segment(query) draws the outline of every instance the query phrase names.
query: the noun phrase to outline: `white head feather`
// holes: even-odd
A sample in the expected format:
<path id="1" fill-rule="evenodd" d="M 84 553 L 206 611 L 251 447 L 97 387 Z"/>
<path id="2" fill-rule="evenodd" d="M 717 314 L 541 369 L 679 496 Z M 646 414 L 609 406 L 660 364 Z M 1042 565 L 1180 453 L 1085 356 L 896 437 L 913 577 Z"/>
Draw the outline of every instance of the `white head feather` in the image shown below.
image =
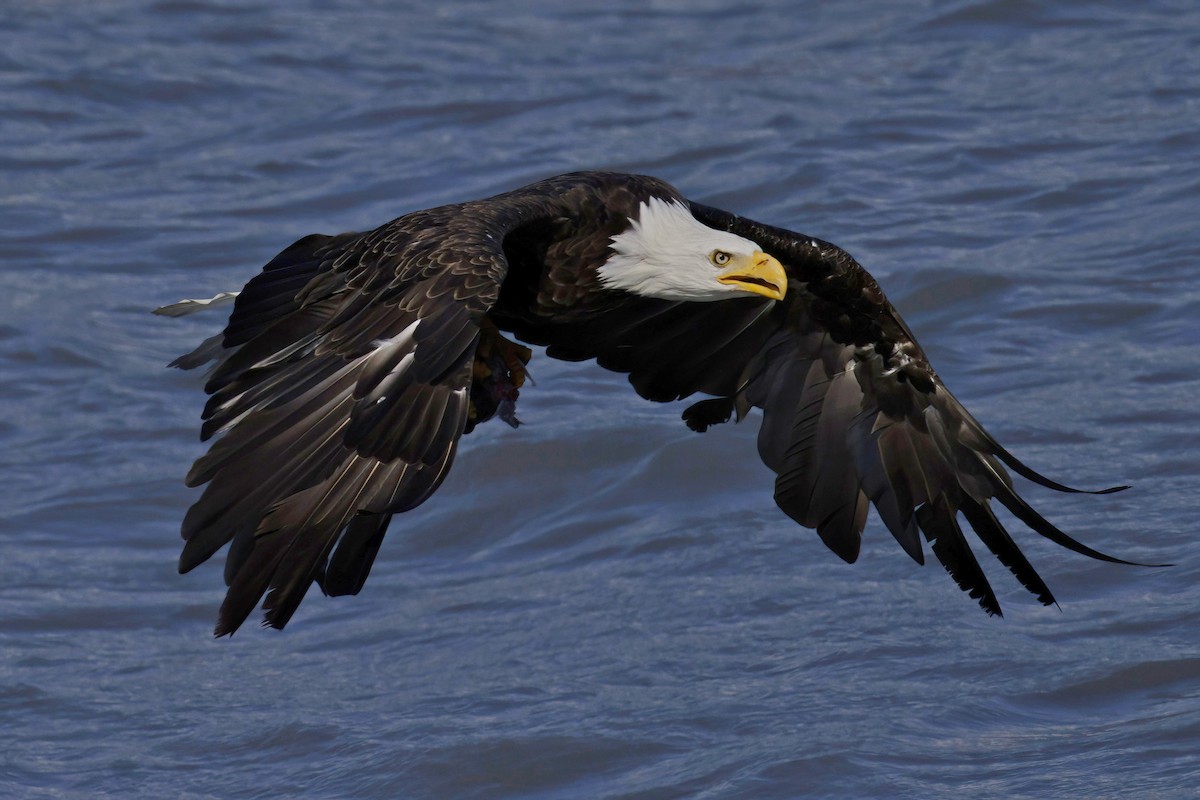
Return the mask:
<path id="1" fill-rule="evenodd" d="M 713 253 L 725 253 L 739 260 L 752 258 L 760 249 L 754 242 L 731 233 L 711 228 L 696 220 L 687 207 L 679 202 L 652 198 L 640 205 L 638 219 L 632 221 L 628 230 L 613 237 L 610 244 L 612 255 L 597 271 L 604 286 L 654 298 L 681 301 L 713 301 L 745 294 L 738 286 L 718 282 L 719 266 L 712 261 Z"/>

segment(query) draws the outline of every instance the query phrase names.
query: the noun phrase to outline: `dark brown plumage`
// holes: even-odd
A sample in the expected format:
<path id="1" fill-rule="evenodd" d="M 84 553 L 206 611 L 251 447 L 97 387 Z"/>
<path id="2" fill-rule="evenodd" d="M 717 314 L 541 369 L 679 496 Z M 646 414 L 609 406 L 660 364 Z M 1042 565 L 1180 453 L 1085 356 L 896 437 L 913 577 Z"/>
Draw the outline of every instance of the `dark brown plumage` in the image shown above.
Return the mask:
<path id="1" fill-rule="evenodd" d="M 189 486 L 208 485 L 184 519 L 180 571 L 190 570 L 231 542 L 224 575 L 229 586 L 215 633 L 233 633 L 265 595 L 266 625 L 283 628 L 314 581 L 330 595 L 356 594 L 363 586 L 391 516 L 415 507 L 434 493 L 452 463 L 458 438 L 506 405 L 520 383 L 521 364 L 479 354 L 495 327 L 568 360 L 594 359 L 605 368 L 624 373 L 641 396 L 665 402 L 700 393 L 711 395 L 683 412 L 687 425 L 699 431 L 756 407 L 765 412 L 757 444 L 763 461 L 777 474 L 775 497 L 780 508 L 849 562 L 856 559 L 869 502 L 910 557 L 923 564 L 922 532 L 953 579 L 991 614 L 1000 614 L 999 605 L 958 524 L 961 515 L 1003 564 L 1044 604 L 1054 597 L 988 507 L 993 497 L 1039 534 L 1090 557 L 1119 562 L 1076 542 L 1041 517 L 1016 494 L 1002 463 L 1026 478 L 1061 491 L 1075 491 L 1032 472 L 996 443 L 946 390 L 908 329 L 872 278 L 848 254 L 831 244 L 690 202 L 657 179 L 609 173 L 580 173 L 552 178 L 496 197 L 408 214 L 368 233 L 305 237 L 278 255 L 240 292 L 223 336 L 175 362 L 188 369 L 215 357 L 201 437 L 221 436 L 188 474 Z M 703 225 L 749 239 L 782 264 L 790 287 L 781 302 L 753 295 L 707 303 L 657 299 L 603 286 L 597 272 L 612 254 L 611 245 L 651 197 L 683 203 Z"/>

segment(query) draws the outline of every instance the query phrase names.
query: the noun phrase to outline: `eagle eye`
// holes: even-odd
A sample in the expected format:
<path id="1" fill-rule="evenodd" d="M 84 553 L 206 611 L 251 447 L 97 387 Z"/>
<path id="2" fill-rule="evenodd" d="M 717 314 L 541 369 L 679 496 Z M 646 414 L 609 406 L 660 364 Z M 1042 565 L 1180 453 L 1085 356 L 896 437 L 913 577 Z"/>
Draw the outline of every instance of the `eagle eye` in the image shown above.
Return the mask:
<path id="1" fill-rule="evenodd" d="M 710 259 L 714 265 L 721 267 L 726 266 L 732 259 L 732 255 L 725 251 L 715 250 L 710 255 Z"/>

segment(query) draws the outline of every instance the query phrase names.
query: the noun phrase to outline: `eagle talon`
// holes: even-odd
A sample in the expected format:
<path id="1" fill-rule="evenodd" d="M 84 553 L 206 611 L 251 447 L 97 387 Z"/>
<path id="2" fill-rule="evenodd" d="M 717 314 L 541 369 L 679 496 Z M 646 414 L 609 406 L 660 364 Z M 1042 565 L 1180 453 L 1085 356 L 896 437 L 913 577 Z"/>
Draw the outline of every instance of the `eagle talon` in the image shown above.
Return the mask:
<path id="1" fill-rule="evenodd" d="M 520 388 L 529 376 L 524 365 L 533 357 L 531 350 L 504 337 L 496 325 L 485 316 L 480 324 L 480 333 L 473 364 L 468 423 L 468 431 L 480 423 L 497 416 L 511 427 L 516 427 L 521 423 L 514 414 Z"/>
<path id="2" fill-rule="evenodd" d="M 474 372 L 476 379 L 485 379 L 491 376 L 497 363 L 505 368 L 508 374 L 508 380 L 515 390 L 523 386 L 528 376 L 526 366 L 533 356 L 531 349 L 506 338 L 490 318 L 484 317 L 480 326 L 480 338 L 476 350 L 476 358 Z"/>
<path id="3" fill-rule="evenodd" d="M 681 417 L 691 430 L 702 433 L 713 425 L 725 423 L 731 418 L 734 408 L 734 400 L 730 398 L 714 398 L 697 402 L 685 409 Z"/>

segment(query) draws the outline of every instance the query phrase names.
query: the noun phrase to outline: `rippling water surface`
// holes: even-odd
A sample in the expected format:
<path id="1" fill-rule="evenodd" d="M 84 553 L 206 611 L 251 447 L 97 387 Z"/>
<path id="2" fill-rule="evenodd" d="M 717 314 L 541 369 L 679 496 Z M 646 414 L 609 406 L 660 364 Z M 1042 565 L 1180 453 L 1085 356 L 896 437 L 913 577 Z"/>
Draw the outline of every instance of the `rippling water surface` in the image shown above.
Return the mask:
<path id="1" fill-rule="evenodd" d="M 6 113 L 0 136 L 0 715 L 0 794 L 13 797 L 384 798 L 1193 797 L 1200 780 L 1200 649 L 1197 634 L 1200 339 L 1200 15 L 1192 3 L 867 2 L 851 4 L 680 2 L 565 4 L 554 10 L 518 3 L 274 3 L 114 2 L 5 4 L 0 86 Z M 756 420 L 694 436 L 671 407 L 640 402 L 619 375 L 538 358 L 518 432 L 491 425 L 468 437 L 452 476 L 429 504 L 396 520 L 365 592 L 357 598 L 309 598 L 286 633 L 249 629 L 220 642 L 208 636 L 223 589 L 218 564 L 177 576 L 178 523 L 194 495 L 181 481 L 199 446 L 200 379 L 162 366 L 220 325 L 216 318 L 157 319 L 148 308 L 239 286 L 278 250 L 305 233 L 369 228 L 409 210 L 493 193 L 557 172 L 597 166 L 659 175 L 696 199 L 840 243 L 878 276 L 953 390 L 1002 441 L 1040 471 L 1082 485 L 1134 484 L 1119 496 L 1069 497 L 1031 487 L 1027 496 L 1053 520 L 1100 550 L 1177 566 L 1156 571 L 1097 563 L 1025 534 L 1020 539 L 1063 605 L 1042 609 L 997 567 L 990 570 L 1008 617 L 987 619 L 936 566 L 914 566 L 873 518 L 859 564 L 847 566 L 776 509 L 753 443 Z"/>

